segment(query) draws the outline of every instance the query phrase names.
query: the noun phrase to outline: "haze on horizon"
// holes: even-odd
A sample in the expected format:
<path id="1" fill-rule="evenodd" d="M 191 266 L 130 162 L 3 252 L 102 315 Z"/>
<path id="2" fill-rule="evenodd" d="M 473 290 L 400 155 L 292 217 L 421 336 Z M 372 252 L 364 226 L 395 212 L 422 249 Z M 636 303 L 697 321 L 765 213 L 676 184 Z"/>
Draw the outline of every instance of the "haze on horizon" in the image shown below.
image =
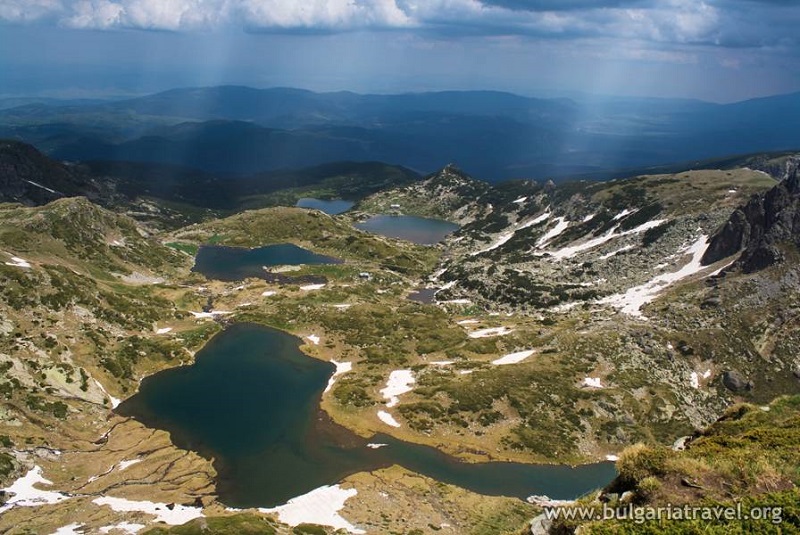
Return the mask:
<path id="1" fill-rule="evenodd" d="M 534 96 L 570 95 L 579 93 L 688 98 L 722 103 L 800 90 L 800 7 L 792 0 L 311 0 L 303 2 L 291 0 L 0 0 L 0 96 L 104 97 L 143 94 L 184 86 L 245 85 L 256 87 L 294 86 L 319 91 L 349 90 L 364 93 L 387 93 L 457 89 L 492 89 Z"/>

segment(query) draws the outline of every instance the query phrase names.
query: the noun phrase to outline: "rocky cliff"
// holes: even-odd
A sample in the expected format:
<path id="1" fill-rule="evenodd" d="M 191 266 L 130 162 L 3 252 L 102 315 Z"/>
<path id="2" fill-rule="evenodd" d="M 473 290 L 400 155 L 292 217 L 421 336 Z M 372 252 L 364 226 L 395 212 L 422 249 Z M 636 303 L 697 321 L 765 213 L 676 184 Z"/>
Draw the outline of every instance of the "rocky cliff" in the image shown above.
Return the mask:
<path id="1" fill-rule="evenodd" d="M 747 273 L 757 271 L 781 261 L 785 257 L 781 247 L 787 244 L 800 245 L 800 181 L 796 168 L 792 175 L 767 192 L 753 196 L 746 205 L 737 209 L 711 241 L 710 245 L 702 260 L 703 265 L 708 265 L 742 251 L 741 255 L 734 265 Z"/>

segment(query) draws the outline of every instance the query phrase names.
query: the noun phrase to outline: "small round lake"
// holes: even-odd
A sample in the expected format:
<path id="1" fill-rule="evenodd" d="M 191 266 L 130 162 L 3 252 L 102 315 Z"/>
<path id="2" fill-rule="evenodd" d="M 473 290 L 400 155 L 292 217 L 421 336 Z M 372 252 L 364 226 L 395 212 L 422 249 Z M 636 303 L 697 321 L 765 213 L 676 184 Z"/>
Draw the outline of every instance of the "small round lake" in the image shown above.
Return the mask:
<path id="1" fill-rule="evenodd" d="M 300 340 L 283 332 L 252 324 L 236 324 L 216 336 L 199 352 L 193 365 L 166 370 L 143 380 L 138 393 L 121 404 L 116 410 L 121 415 L 135 418 L 150 427 L 169 431 L 176 445 L 214 458 L 218 474 L 217 491 L 222 502 L 232 507 L 269 507 L 324 485 L 334 484 L 350 474 L 398 464 L 419 473 L 484 494 L 524 497 L 534 494 L 545 494 L 553 498 L 573 498 L 606 484 L 616 475 L 612 462 L 575 467 L 502 463 L 464 463 L 433 448 L 400 441 L 381 434 L 367 440 L 332 422 L 319 407 L 321 394 L 334 370 L 334 365 L 305 356 L 299 349 Z M 366 447 L 369 442 L 388 445 L 377 449 Z"/>
<path id="2" fill-rule="evenodd" d="M 337 215 L 345 212 L 354 206 L 355 202 L 340 199 L 332 200 L 327 200 L 312 198 L 300 198 L 296 204 L 296 207 L 319 210 L 330 215 Z"/>
<path id="3" fill-rule="evenodd" d="M 379 235 L 406 240 L 417 244 L 432 245 L 442 241 L 445 237 L 459 228 L 456 224 L 441 220 L 411 216 L 377 215 L 355 225 L 358 228 Z"/>
<path id="4" fill-rule="evenodd" d="M 212 279 L 228 281 L 240 280 L 249 277 L 261 277 L 265 275 L 264 267 L 285 265 L 322 264 L 334 264 L 341 263 L 339 259 L 317 254 L 292 244 L 278 244 L 252 249 L 217 246 L 203 246 L 199 249 L 192 271 L 198 272 Z"/>

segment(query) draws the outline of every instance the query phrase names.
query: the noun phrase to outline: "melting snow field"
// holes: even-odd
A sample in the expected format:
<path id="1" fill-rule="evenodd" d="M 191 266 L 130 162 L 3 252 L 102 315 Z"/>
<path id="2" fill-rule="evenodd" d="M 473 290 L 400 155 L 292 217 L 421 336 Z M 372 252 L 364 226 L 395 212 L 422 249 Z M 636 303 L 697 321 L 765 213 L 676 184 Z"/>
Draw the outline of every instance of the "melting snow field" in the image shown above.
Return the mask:
<path id="1" fill-rule="evenodd" d="M 498 248 L 506 243 L 514 236 L 517 231 L 533 226 L 542 222 L 549 218 L 551 214 L 548 210 L 546 212 L 537 217 L 520 224 L 513 226 L 511 230 L 501 234 L 498 237 L 494 242 L 485 248 L 471 253 L 471 256 L 475 256 Z"/>
<path id="2" fill-rule="evenodd" d="M 357 495 L 357 489 L 343 489 L 338 485 L 320 487 L 308 493 L 289 500 L 286 504 L 272 508 L 262 508 L 258 510 L 263 513 L 276 514 L 280 521 L 293 527 L 303 524 L 314 524 L 333 527 L 335 529 L 342 529 L 355 534 L 362 534 L 367 533 L 355 527 L 342 517 L 339 513 L 348 499 Z"/>
<path id="3" fill-rule="evenodd" d="M 11 258 L 11 262 L 5 262 L 5 265 L 27 269 L 31 268 L 33 266 L 28 262 L 21 258 L 15 256 Z"/>
<path id="4" fill-rule="evenodd" d="M 186 506 L 175 503 L 171 510 L 165 503 L 157 503 L 146 501 L 134 501 L 121 498 L 107 496 L 94 499 L 93 503 L 97 505 L 108 505 L 113 510 L 117 512 L 139 512 L 155 516 L 157 521 L 163 522 L 170 525 L 180 525 L 190 521 L 196 518 L 204 517 L 201 508 Z"/>
<path id="5" fill-rule="evenodd" d="M 94 379 L 94 381 L 98 387 L 109 399 L 113 408 L 117 408 L 117 407 L 121 402 L 121 400 L 110 395 L 103 386 L 100 382 Z"/>
<path id="6" fill-rule="evenodd" d="M 310 291 L 319 290 L 325 287 L 327 285 L 323 283 L 319 284 L 311 284 L 303 286 L 300 287 L 300 290 L 306 291 Z"/>
<path id="7" fill-rule="evenodd" d="M 544 234 L 537 242 L 536 247 L 542 247 L 551 241 L 566 230 L 569 226 L 569 222 L 565 217 L 556 218 L 556 225 L 551 229 Z"/>
<path id="8" fill-rule="evenodd" d="M 141 459 L 134 459 L 132 460 L 124 460 L 118 463 L 117 468 L 120 472 L 132 466 L 141 462 Z"/>
<path id="9" fill-rule="evenodd" d="M 197 312 L 189 311 L 194 317 L 196 319 L 212 319 L 216 317 L 216 316 L 233 314 L 229 311 L 219 311 L 201 312 Z"/>
<path id="10" fill-rule="evenodd" d="M 54 533 L 53 531 L 52 535 L 82 535 L 84 531 L 76 531 L 82 527 L 82 524 L 74 523 L 58 528 Z"/>
<path id="11" fill-rule="evenodd" d="M 496 365 L 502 365 L 515 364 L 523 361 L 535 353 L 535 350 L 526 350 L 523 351 L 512 353 L 506 355 L 491 362 Z"/>
<path id="12" fill-rule="evenodd" d="M 329 380 L 324 392 L 329 392 L 335 383 L 336 377 L 340 376 L 351 371 L 352 369 L 352 362 L 340 362 L 333 360 L 330 361 L 336 366 L 336 370 Z"/>
<path id="13" fill-rule="evenodd" d="M 596 388 L 600 389 L 603 388 L 600 378 L 595 378 L 587 377 L 583 380 L 582 385 L 584 386 L 592 388 Z"/>
<path id="14" fill-rule="evenodd" d="M 387 386 L 380 391 L 384 398 L 389 401 L 385 405 L 389 408 L 396 406 L 399 402 L 399 396 L 412 390 L 412 386 L 415 382 L 412 370 L 396 370 L 391 373 L 387 382 Z"/>
<path id="15" fill-rule="evenodd" d="M 616 232 L 617 226 L 605 234 L 591 239 L 578 245 L 568 246 L 556 251 L 550 253 L 552 258 L 557 261 L 562 259 L 571 258 L 584 251 L 595 248 L 613 239 L 634 234 L 641 233 L 664 224 L 667 220 L 653 220 L 632 229 L 621 232 Z"/>
<path id="16" fill-rule="evenodd" d="M 377 415 L 380 420 L 389 426 L 397 428 L 401 427 L 401 424 L 397 422 L 391 414 L 385 411 L 378 411 Z"/>
<path id="17" fill-rule="evenodd" d="M 50 486 L 52 482 L 44 478 L 42 474 L 42 469 L 38 466 L 34 466 L 26 475 L 18 479 L 9 487 L 2 489 L 8 495 L 12 495 L 3 506 L 0 506 L 0 514 L 14 507 L 33 507 L 42 505 L 58 503 L 70 497 L 58 492 L 37 489 L 34 485 L 38 484 Z"/>
<path id="18" fill-rule="evenodd" d="M 657 276 L 643 285 L 631 288 L 622 294 L 615 294 L 598 301 L 602 304 L 607 304 L 619 309 L 629 315 L 642 318 L 641 307 L 655 299 L 665 288 L 674 283 L 699 272 L 704 268 L 700 262 L 708 246 L 708 236 L 704 235 L 699 237 L 697 241 L 688 247 L 687 253 L 692 255 L 691 260 L 676 272 L 668 273 Z"/>
<path id="19" fill-rule="evenodd" d="M 467 335 L 471 338 L 481 338 L 495 336 L 504 336 L 509 334 L 514 331 L 506 327 L 496 327 L 494 328 L 489 328 L 473 331 Z"/>

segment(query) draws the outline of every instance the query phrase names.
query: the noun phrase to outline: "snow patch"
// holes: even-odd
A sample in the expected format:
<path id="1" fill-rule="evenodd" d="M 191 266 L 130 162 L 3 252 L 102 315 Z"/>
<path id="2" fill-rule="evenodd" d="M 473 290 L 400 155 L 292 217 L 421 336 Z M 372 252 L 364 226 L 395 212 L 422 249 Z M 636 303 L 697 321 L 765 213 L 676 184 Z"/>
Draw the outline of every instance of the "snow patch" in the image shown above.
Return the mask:
<path id="1" fill-rule="evenodd" d="M 480 338 L 496 336 L 504 336 L 509 334 L 514 331 L 506 327 L 497 327 L 493 328 L 489 328 L 477 330 L 470 333 L 467 335 L 471 338 Z"/>
<path id="2" fill-rule="evenodd" d="M 353 305 L 351 304 L 334 304 L 333 307 L 334 308 L 341 310 L 345 310 L 351 307 Z"/>
<path id="3" fill-rule="evenodd" d="M 156 334 L 166 334 L 172 331 L 174 329 L 170 327 L 163 327 L 165 328 L 160 328 L 156 330 Z"/>
<path id="4" fill-rule="evenodd" d="M 22 268 L 27 269 L 31 268 L 33 266 L 29 262 L 19 257 L 14 256 L 11 258 L 11 262 L 5 262 L 5 265 L 9 266 Z"/>
<path id="5" fill-rule="evenodd" d="M 623 211 L 618 214 L 613 218 L 612 217 L 612 221 L 616 221 L 620 220 L 630 214 L 634 212 L 628 209 L 624 209 Z"/>
<path id="6" fill-rule="evenodd" d="M 217 311 L 203 312 L 199 312 L 189 311 L 194 317 L 196 319 L 214 319 L 216 316 L 227 315 L 234 313 L 230 311 Z"/>
<path id="7" fill-rule="evenodd" d="M 352 362 L 340 362 L 333 360 L 329 361 L 336 366 L 336 370 L 329 380 L 325 389 L 324 392 L 329 392 L 335 383 L 336 377 L 340 376 L 351 371 L 353 366 Z"/>
<path id="8" fill-rule="evenodd" d="M 113 409 L 117 408 L 121 401 L 121 400 L 110 395 L 103 386 L 100 382 L 95 379 L 93 379 L 97 386 L 110 401 Z"/>
<path id="9" fill-rule="evenodd" d="M 380 391 L 383 397 L 389 401 L 385 404 L 389 408 L 396 406 L 399 402 L 399 396 L 412 390 L 412 386 L 415 382 L 412 370 L 396 370 L 392 371 L 387 382 L 387 386 Z"/>
<path id="10" fill-rule="evenodd" d="M 526 195 L 511 202 L 515 204 L 520 204 L 524 203 L 527 199 Z"/>
<path id="11" fill-rule="evenodd" d="M 319 290 L 325 287 L 327 285 L 323 283 L 319 283 L 321 284 L 311 284 L 303 286 L 300 287 L 300 290 L 305 291 L 310 291 Z"/>
<path id="12" fill-rule="evenodd" d="M 491 244 L 485 248 L 471 253 L 470 256 L 475 256 L 498 248 L 506 243 L 514 236 L 517 231 L 533 226 L 542 222 L 549 218 L 552 214 L 548 211 L 547 211 L 537 217 L 529 220 L 523 223 L 515 225 L 508 231 L 499 235 L 497 239 Z"/>
<path id="13" fill-rule="evenodd" d="M 69 496 L 58 492 L 41 490 L 33 486 L 36 484 L 52 485 L 52 482 L 44 478 L 42 474 L 42 470 L 39 466 L 35 466 L 25 475 L 18 479 L 9 487 L 2 489 L 5 493 L 14 495 L 2 506 L 0 506 L 0 514 L 15 507 L 32 507 L 50 504 L 56 504 L 69 498 Z"/>
<path id="14" fill-rule="evenodd" d="M 319 345 L 320 341 L 320 337 L 316 335 L 312 334 L 305 337 L 315 345 Z"/>
<path id="15" fill-rule="evenodd" d="M 573 257 L 582 252 L 599 246 L 615 238 L 641 233 L 661 225 L 667 220 L 653 220 L 645 223 L 639 226 L 629 230 L 621 232 L 616 232 L 618 227 L 615 227 L 602 236 L 596 237 L 577 245 L 568 246 L 556 251 L 550 253 L 553 258 L 558 261 L 564 259 Z"/>
<path id="16" fill-rule="evenodd" d="M 58 528 L 54 533 L 53 531 L 52 535 L 83 535 L 83 531 L 76 531 L 82 528 L 84 524 L 74 523 Z"/>
<path id="17" fill-rule="evenodd" d="M 389 446 L 387 445 L 389 444 L 381 443 L 369 443 L 368 442 L 367 447 L 371 449 L 378 449 Z"/>
<path id="18" fill-rule="evenodd" d="M 117 497 L 104 496 L 95 499 L 91 502 L 97 505 L 108 505 L 113 510 L 117 512 L 138 512 L 155 516 L 157 522 L 163 522 L 170 525 L 181 525 L 194 519 L 205 516 L 200 508 L 174 504 L 171 509 L 167 507 L 167 504 L 147 501 L 135 501 Z"/>
<path id="19" fill-rule="evenodd" d="M 623 252 L 636 248 L 632 245 L 628 245 L 601 256 L 600 255 L 599 260 L 606 260 Z"/>
<path id="20" fill-rule="evenodd" d="M 23 180 L 26 182 L 34 186 L 47 191 L 54 194 L 61 195 L 61 194 L 54 190 L 50 188 L 36 182 L 29 180 Z"/>
<path id="21" fill-rule="evenodd" d="M 333 527 L 335 529 L 342 529 L 355 534 L 363 534 L 367 532 L 355 527 L 342 517 L 339 513 L 348 499 L 357 495 L 357 489 L 343 489 L 338 485 L 320 487 L 306 494 L 290 499 L 286 504 L 272 508 L 259 508 L 260 513 L 277 514 L 280 521 L 293 527 L 303 524 L 314 524 Z"/>
<path id="22" fill-rule="evenodd" d="M 277 292 L 275 291 L 267 290 L 269 291 L 264 291 L 261 295 L 264 297 L 269 297 L 273 296 L 277 294 Z"/>
<path id="23" fill-rule="evenodd" d="M 118 471 L 122 471 L 125 470 L 131 466 L 132 466 L 141 462 L 141 459 L 134 459 L 132 460 L 124 460 L 118 463 L 117 467 Z"/>
<path id="24" fill-rule="evenodd" d="M 616 455 L 615 455 L 610 454 L 605 457 L 607 461 L 615 462 L 618 461 L 619 457 Z"/>
<path id="25" fill-rule="evenodd" d="M 539 239 L 536 244 L 536 248 L 541 248 L 562 233 L 567 229 L 570 223 L 565 217 L 560 217 L 555 219 L 556 225 L 542 236 Z"/>
<path id="26" fill-rule="evenodd" d="M 600 378 L 595 378 L 587 377 L 582 381 L 582 385 L 587 387 L 600 389 L 604 388 L 601 383 Z"/>
<path id="27" fill-rule="evenodd" d="M 641 307 L 652 301 L 665 289 L 670 285 L 705 269 L 701 264 L 701 260 L 708 246 L 708 236 L 702 234 L 698 240 L 687 248 L 687 252 L 693 255 L 690 261 L 677 271 L 657 276 L 641 286 L 631 288 L 622 294 L 616 294 L 598 301 L 602 304 L 608 304 L 629 315 L 642 318 Z"/>
<path id="28" fill-rule="evenodd" d="M 465 319 L 467 320 L 463 320 L 456 322 L 459 325 L 466 325 L 475 324 L 479 323 L 479 321 L 474 319 Z"/>
<path id="29" fill-rule="evenodd" d="M 535 350 L 527 350 L 508 354 L 491 362 L 496 365 L 502 365 L 515 364 L 523 361 L 535 353 Z"/>
<path id="30" fill-rule="evenodd" d="M 393 416 L 389 413 L 385 411 L 378 411 L 377 415 L 380 420 L 389 426 L 397 428 L 401 427 L 401 424 L 397 422 Z"/>
<path id="31" fill-rule="evenodd" d="M 692 372 L 690 376 L 690 386 L 693 388 L 698 389 L 700 385 L 699 384 L 699 377 L 697 373 L 696 372 Z"/>
<path id="32" fill-rule="evenodd" d="M 434 361 L 430 362 L 431 365 L 438 366 L 448 366 L 454 363 L 454 361 L 446 360 L 444 361 Z"/>

